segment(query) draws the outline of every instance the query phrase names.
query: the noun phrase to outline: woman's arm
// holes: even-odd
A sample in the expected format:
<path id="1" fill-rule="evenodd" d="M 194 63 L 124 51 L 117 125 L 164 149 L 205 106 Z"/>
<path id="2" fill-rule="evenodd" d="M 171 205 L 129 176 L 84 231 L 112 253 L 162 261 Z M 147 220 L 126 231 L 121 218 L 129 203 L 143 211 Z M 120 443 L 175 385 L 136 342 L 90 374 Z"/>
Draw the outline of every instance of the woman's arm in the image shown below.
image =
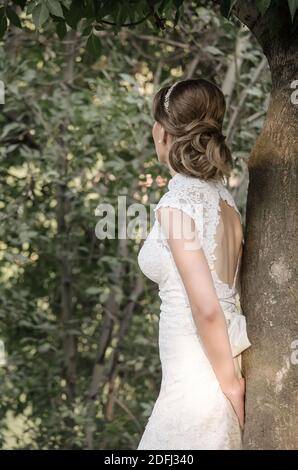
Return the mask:
<path id="1" fill-rule="evenodd" d="M 189 215 L 177 208 L 167 207 L 160 207 L 156 212 L 157 218 L 165 234 L 176 265 L 187 292 L 193 317 L 205 351 L 223 391 L 230 400 L 238 416 L 241 426 L 243 426 L 244 416 L 244 392 L 242 380 L 237 377 L 227 329 L 226 321 L 214 287 L 213 281 L 207 260 L 198 238 L 194 220 Z"/>

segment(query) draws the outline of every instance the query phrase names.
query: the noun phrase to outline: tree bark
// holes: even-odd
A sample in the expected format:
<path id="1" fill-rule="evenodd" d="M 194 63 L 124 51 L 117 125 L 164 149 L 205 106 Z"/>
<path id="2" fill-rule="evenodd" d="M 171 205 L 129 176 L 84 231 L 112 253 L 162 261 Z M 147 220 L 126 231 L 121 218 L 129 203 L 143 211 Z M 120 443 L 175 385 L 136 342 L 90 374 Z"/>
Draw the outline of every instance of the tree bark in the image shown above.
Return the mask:
<path id="1" fill-rule="evenodd" d="M 298 447 L 297 378 L 298 367 L 291 359 L 293 342 L 297 333 L 297 294 L 298 290 L 297 273 L 297 257 L 298 171 L 297 158 L 298 152 L 297 131 L 298 127 L 297 110 L 290 102 L 288 93 L 280 91 L 273 95 L 263 130 L 255 145 L 249 163 L 249 184 L 247 206 L 247 217 L 242 279 L 242 295 L 243 309 L 248 321 L 248 333 L 253 347 L 244 355 L 244 367 L 247 384 L 245 447 L 256 449 L 293 449 Z"/>
<path id="2" fill-rule="evenodd" d="M 241 304 L 248 323 L 248 333 L 252 346 L 243 355 L 244 372 L 247 384 L 246 395 L 246 422 L 244 436 L 244 449 L 298 449 L 298 432 L 297 379 L 298 365 L 293 356 L 293 350 L 297 336 L 297 294 L 298 290 L 297 269 L 298 161 L 298 105 L 294 102 L 292 83 L 298 78 L 297 14 L 295 28 L 291 25 L 287 5 L 280 3 L 280 6 L 272 7 L 263 18 L 253 14 L 253 10 L 244 13 L 239 5 L 238 15 L 251 29 L 259 41 L 268 60 L 272 76 L 272 92 L 268 111 L 262 131 L 255 144 L 248 164 L 249 178 L 244 254 L 242 263 Z M 273 19 L 279 18 L 279 23 L 273 26 Z M 245 8 L 254 2 L 246 2 Z"/>

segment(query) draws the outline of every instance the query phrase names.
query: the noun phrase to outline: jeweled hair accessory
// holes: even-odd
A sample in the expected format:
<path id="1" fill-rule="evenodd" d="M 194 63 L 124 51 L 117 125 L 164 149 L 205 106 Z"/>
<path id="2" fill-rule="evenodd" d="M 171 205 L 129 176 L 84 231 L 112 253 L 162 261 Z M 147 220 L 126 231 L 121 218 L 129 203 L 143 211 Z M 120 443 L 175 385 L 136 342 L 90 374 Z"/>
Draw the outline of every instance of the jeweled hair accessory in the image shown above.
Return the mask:
<path id="1" fill-rule="evenodd" d="M 175 82 L 168 90 L 165 96 L 164 102 L 164 106 L 167 113 L 169 113 L 169 99 L 172 92 L 174 88 L 179 82 Z"/>

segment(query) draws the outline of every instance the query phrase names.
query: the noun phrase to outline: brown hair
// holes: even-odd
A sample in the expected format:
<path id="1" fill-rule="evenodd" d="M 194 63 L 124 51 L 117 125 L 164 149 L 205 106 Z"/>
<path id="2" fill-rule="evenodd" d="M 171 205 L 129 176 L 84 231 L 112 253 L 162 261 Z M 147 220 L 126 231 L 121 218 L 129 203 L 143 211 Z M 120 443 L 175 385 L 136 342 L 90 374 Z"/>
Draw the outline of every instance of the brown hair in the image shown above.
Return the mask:
<path id="1" fill-rule="evenodd" d="M 230 151 L 225 142 L 225 137 L 222 133 L 222 125 L 226 107 L 224 95 L 216 85 L 204 79 L 187 79 L 177 82 L 170 93 L 165 107 L 165 98 L 170 88 L 169 86 L 160 89 L 156 94 L 153 101 L 153 115 L 155 120 L 161 124 L 172 137 L 172 143 L 169 153 L 169 163 L 176 172 L 200 178 L 205 180 L 210 179 L 218 180 L 229 175 L 232 168 L 232 159 Z"/>

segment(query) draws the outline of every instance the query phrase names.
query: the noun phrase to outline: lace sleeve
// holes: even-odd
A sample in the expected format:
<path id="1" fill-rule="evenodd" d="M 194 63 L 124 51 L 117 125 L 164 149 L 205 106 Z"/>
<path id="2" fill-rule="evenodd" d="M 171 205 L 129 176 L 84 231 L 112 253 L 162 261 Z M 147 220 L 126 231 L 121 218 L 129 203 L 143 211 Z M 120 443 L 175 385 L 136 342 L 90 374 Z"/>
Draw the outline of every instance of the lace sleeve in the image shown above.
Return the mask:
<path id="1" fill-rule="evenodd" d="M 196 231 L 197 238 L 202 242 L 203 234 L 203 206 L 201 202 L 195 203 L 185 194 L 185 192 L 170 190 L 162 196 L 160 200 L 154 209 L 155 216 L 157 220 L 157 210 L 162 207 L 169 207 L 178 209 L 192 218 L 195 223 Z"/>
<path id="2" fill-rule="evenodd" d="M 179 192 L 175 191 L 169 191 L 163 195 L 158 203 L 155 207 L 154 210 L 156 216 L 156 211 L 161 207 L 168 207 L 177 208 L 187 213 L 190 217 L 194 218 L 194 212 L 193 207 L 184 194 L 180 194 Z"/>

